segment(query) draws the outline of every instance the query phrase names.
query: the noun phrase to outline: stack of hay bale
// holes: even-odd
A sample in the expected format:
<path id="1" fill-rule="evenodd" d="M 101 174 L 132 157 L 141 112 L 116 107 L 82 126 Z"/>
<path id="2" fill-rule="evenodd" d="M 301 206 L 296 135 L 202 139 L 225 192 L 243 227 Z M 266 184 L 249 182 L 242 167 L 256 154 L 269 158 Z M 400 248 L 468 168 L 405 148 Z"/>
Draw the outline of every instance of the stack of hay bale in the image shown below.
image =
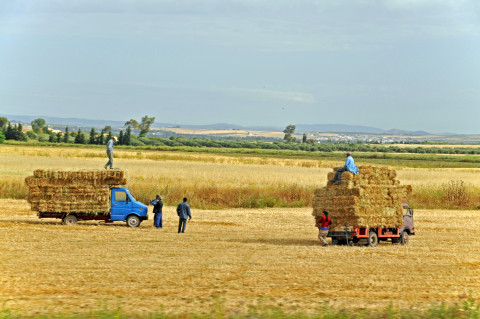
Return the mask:
<path id="1" fill-rule="evenodd" d="M 342 227 L 346 224 L 350 226 L 365 227 L 397 227 L 403 225 L 403 214 L 401 206 L 402 201 L 411 193 L 412 189 L 410 185 L 402 186 L 396 178 L 396 170 L 386 167 L 364 166 L 358 166 L 359 174 L 356 175 L 349 172 L 342 173 L 341 184 L 328 183 L 326 187 L 315 190 L 315 194 L 313 200 L 313 215 L 316 219 L 323 216 L 323 210 L 329 211 L 329 215 L 332 219 L 332 229 Z M 338 167 L 333 169 L 333 172 L 328 173 L 328 180 L 332 180 Z"/>
<path id="2" fill-rule="evenodd" d="M 28 201 L 31 205 L 31 211 L 48 212 L 60 212 L 64 213 L 77 212 L 90 213 L 94 214 L 109 211 L 110 207 L 110 187 L 116 186 L 126 185 L 126 175 L 124 170 L 47 170 L 39 169 L 34 171 L 34 175 L 26 178 L 25 182 L 29 189 L 29 196 Z"/>

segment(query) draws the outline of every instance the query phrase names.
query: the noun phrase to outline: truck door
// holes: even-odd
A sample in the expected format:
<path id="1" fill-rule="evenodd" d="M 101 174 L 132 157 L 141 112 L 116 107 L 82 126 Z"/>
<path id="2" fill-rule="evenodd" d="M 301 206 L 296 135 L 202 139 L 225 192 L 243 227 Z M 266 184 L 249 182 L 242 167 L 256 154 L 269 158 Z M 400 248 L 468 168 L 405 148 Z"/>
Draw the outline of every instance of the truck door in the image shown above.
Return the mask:
<path id="1" fill-rule="evenodd" d="M 413 209 L 412 209 L 407 205 L 406 204 L 402 204 L 403 215 L 404 223 L 404 229 L 408 229 L 408 231 L 412 234 L 414 234 L 415 229 L 414 231 L 413 213 Z"/>
<path id="2" fill-rule="evenodd" d="M 132 202 L 129 197 L 127 193 L 123 190 L 118 189 L 113 189 L 112 192 L 111 215 L 111 221 L 124 221 L 126 217 L 132 210 Z"/>

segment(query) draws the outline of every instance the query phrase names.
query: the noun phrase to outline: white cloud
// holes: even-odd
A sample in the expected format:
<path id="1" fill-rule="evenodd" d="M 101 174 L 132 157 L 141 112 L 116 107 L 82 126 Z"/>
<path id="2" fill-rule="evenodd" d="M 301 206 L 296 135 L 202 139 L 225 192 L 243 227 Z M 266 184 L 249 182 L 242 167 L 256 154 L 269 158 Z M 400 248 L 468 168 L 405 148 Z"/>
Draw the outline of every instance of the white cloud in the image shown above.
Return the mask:
<path id="1" fill-rule="evenodd" d="M 315 103 L 315 96 L 309 93 L 267 89 L 267 88 L 258 89 L 254 88 L 249 88 L 231 87 L 227 88 L 223 87 L 194 87 L 182 85 L 150 83 L 139 83 L 129 82 L 127 83 L 117 83 L 117 85 L 123 85 L 148 88 L 157 89 L 192 91 L 201 91 L 221 94 L 232 95 L 236 97 L 240 97 L 245 99 L 265 101 L 277 101 L 305 103 Z"/>
<path id="2" fill-rule="evenodd" d="M 263 89 L 241 88 L 230 88 L 226 89 L 219 89 L 227 93 L 243 97 L 244 98 L 255 100 L 276 101 L 290 102 L 309 103 L 315 103 L 315 98 L 312 94 L 301 92 L 296 92 L 275 90 Z"/>
<path id="3" fill-rule="evenodd" d="M 229 1 L 225 0 L 201 1 L 162 1 L 144 0 L 114 1 L 110 0 L 100 1 L 86 0 L 78 1 L 40 0 L 35 2 L 18 0 L 0 6 L 0 33 L 7 34 L 61 35 L 94 37 L 139 38 L 155 40 L 175 39 L 185 42 L 197 42 L 232 47 L 244 47 L 270 51 L 303 51 L 377 49 L 387 47 L 397 38 L 411 38 L 453 36 L 460 35 L 479 36 L 478 10 L 479 5 L 471 0 L 358 0 L 318 1 L 313 0 L 287 1 Z"/>

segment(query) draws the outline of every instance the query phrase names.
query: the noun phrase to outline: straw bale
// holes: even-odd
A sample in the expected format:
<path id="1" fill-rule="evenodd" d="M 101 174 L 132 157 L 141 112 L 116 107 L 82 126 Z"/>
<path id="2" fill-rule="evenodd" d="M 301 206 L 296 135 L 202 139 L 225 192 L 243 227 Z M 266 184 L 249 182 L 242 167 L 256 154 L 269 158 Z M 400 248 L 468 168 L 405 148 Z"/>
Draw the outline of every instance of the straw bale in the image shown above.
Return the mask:
<path id="1" fill-rule="evenodd" d="M 121 186 L 127 183 L 125 170 L 69 170 L 39 169 L 34 171 L 33 176 L 26 177 L 25 182 L 29 189 L 29 195 L 28 200 L 33 211 L 50 212 L 60 212 L 64 213 L 77 212 L 95 214 L 109 211 L 110 191 L 110 186 Z"/>
<path id="2" fill-rule="evenodd" d="M 358 226 L 371 227 L 396 227 L 403 224 L 403 215 L 401 207 L 401 202 L 405 200 L 412 190 L 410 185 L 399 185 L 400 183 L 396 178 L 397 175 L 394 169 L 387 167 L 380 167 L 367 165 L 363 166 L 359 166 L 359 174 L 353 174 L 345 171 L 342 175 L 342 182 L 338 185 L 329 182 L 326 187 L 315 190 L 313 201 L 313 216 L 318 217 L 323 216 L 323 210 L 328 210 L 332 219 L 333 227 L 339 227 L 345 224 Z M 333 179 L 337 167 L 327 174 L 328 180 Z"/>
<path id="3" fill-rule="evenodd" d="M 25 181 L 28 186 L 35 184 L 38 185 L 70 185 L 71 183 L 89 185 L 126 185 L 126 170 L 57 170 L 51 169 L 49 170 L 39 169 L 34 171 L 33 177 L 27 177 Z"/>
<path id="4" fill-rule="evenodd" d="M 395 179 L 396 177 L 396 170 L 386 167 L 378 167 L 367 165 L 363 166 L 358 166 L 359 170 L 359 174 L 354 174 L 350 172 L 343 172 L 341 176 L 342 183 L 347 180 L 346 186 L 350 188 L 355 186 L 376 185 L 399 185 L 399 181 Z M 337 167 L 333 169 L 333 171 L 328 173 L 327 176 L 328 180 L 333 180 L 336 170 L 340 167 Z M 353 185 L 349 183 L 353 181 Z M 334 186 L 330 184 L 329 186 Z"/>

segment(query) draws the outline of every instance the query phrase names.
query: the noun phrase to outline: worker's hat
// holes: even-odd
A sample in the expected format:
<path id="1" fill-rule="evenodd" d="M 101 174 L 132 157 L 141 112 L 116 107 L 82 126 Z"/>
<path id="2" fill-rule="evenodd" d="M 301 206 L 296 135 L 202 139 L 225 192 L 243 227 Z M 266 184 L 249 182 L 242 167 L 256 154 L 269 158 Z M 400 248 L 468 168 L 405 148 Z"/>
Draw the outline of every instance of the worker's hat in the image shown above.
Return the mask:
<path id="1" fill-rule="evenodd" d="M 351 155 L 351 152 L 347 152 L 346 155 Z"/>
<path id="2" fill-rule="evenodd" d="M 118 140 L 116 136 L 114 136 L 111 138 L 115 141 L 119 141 Z"/>

